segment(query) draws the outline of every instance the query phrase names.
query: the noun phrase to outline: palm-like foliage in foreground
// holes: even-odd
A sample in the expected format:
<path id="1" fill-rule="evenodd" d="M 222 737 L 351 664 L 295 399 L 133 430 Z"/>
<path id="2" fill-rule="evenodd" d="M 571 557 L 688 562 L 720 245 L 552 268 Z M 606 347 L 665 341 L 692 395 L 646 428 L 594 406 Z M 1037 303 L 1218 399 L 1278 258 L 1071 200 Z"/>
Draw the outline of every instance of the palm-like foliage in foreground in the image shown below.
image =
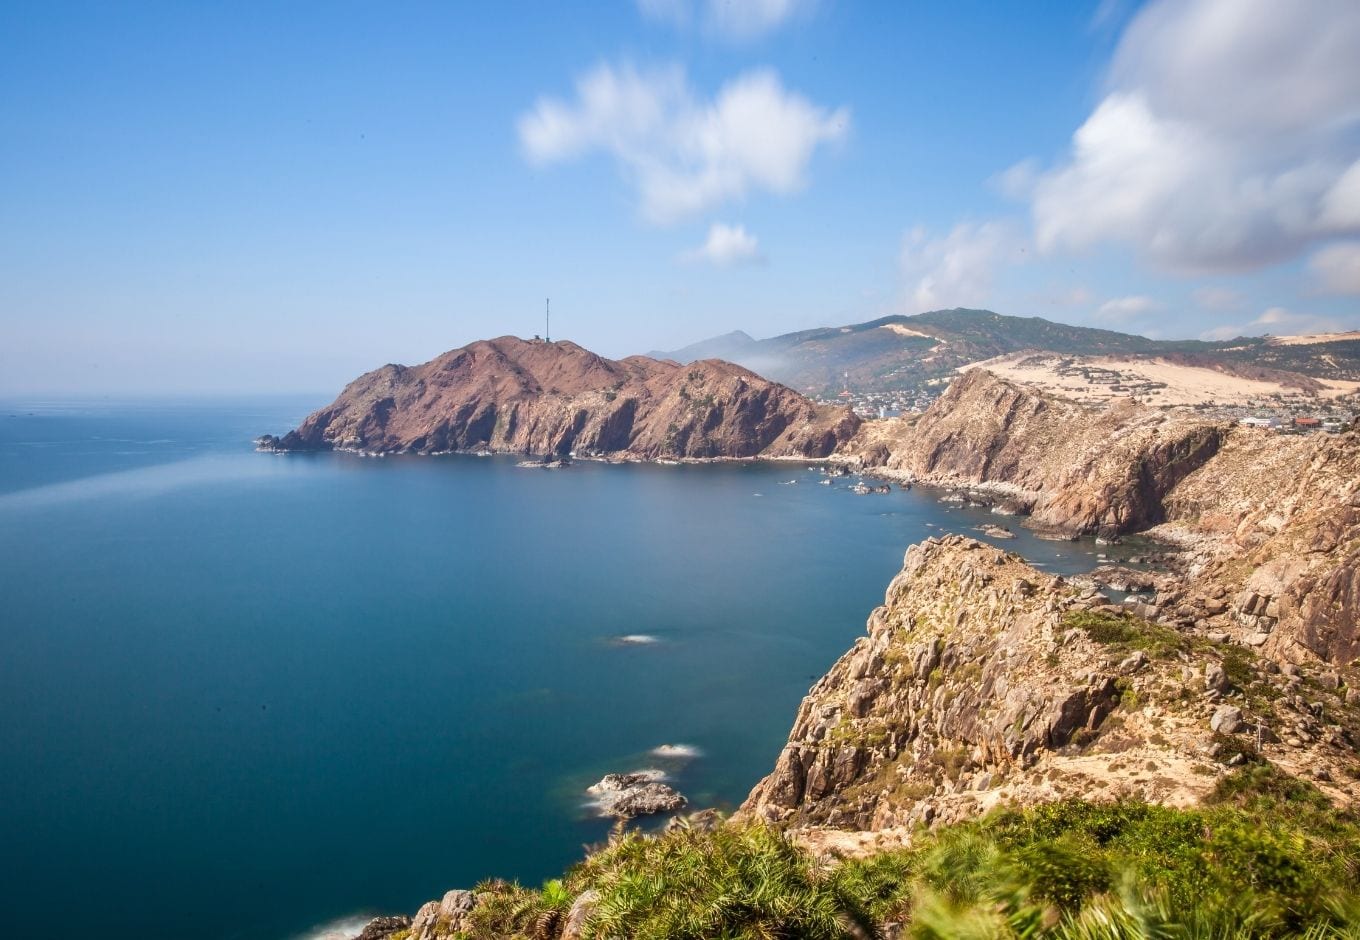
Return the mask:
<path id="1" fill-rule="evenodd" d="M 1216 940 L 1263 937 L 1360 938 L 1360 821 L 1330 807 L 1317 791 L 1259 765 L 1242 771 L 1222 784 L 1213 805 L 1190 811 L 1132 803 L 1098 804 L 1072 801 L 994 814 L 981 820 L 920 834 L 912 848 L 849 861 L 815 859 L 778 830 L 760 825 L 726 825 L 711 833 L 682 829 L 656 837 L 623 831 L 561 879 L 538 891 L 504 883 L 486 884 L 469 940 L 509 937 L 549 940 L 562 934 L 572 902 L 587 890 L 594 892 L 582 936 L 642 940 L 720 938 L 859 940 L 876 937 L 962 938 L 1052 938 L 1058 940 L 1169 938 Z"/>

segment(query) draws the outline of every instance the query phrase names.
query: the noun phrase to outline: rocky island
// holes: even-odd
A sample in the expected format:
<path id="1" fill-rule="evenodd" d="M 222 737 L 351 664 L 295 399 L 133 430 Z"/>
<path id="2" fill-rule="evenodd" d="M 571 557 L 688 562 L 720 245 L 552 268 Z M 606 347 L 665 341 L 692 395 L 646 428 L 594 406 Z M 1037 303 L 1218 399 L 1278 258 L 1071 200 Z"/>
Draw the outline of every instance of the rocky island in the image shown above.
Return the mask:
<path id="1" fill-rule="evenodd" d="M 387 365 L 353 380 L 333 403 L 309 416 L 298 428 L 280 437 L 266 435 L 257 441 L 263 451 L 345 450 L 368 454 L 482 451 L 561 457 L 569 455 L 639 459 L 826 457 L 851 438 L 861 423 L 848 409 L 817 405 L 792 390 L 730 363 L 709 359 L 685 365 L 636 355 L 614 362 L 567 341 L 524 340 L 509 336 L 471 343 L 416 366 Z"/>

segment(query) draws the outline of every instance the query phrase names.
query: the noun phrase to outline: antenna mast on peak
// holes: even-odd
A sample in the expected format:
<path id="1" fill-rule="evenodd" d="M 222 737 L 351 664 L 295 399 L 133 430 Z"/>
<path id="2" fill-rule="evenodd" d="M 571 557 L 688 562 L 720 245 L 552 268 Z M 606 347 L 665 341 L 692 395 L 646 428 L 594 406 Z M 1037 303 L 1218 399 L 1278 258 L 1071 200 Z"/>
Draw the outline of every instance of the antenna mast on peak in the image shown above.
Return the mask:
<path id="1" fill-rule="evenodd" d="M 545 342 L 551 342 L 550 335 L 550 297 L 545 300 Z"/>

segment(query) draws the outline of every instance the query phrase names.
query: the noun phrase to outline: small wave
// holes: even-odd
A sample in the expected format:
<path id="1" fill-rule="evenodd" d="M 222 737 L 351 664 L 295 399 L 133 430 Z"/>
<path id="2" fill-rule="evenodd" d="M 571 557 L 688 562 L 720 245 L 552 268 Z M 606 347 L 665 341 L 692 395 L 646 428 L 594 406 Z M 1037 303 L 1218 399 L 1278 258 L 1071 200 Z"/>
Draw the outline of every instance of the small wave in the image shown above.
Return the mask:
<path id="1" fill-rule="evenodd" d="M 693 745 L 681 744 L 664 744 L 652 749 L 650 754 L 655 757 L 676 760 L 693 760 L 703 756 L 702 751 Z"/>
<path id="2" fill-rule="evenodd" d="M 326 923 L 315 926 L 296 936 L 295 940 L 351 940 L 362 932 L 374 915 L 368 914 L 351 914 Z"/>
<path id="3" fill-rule="evenodd" d="M 660 639 L 656 636 L 644 634 L 628 634 L 618 636 L 613 638 L 612 642 L 617 645 L 631 646 L 636 645 L 652 645 L 660 642 Z"/>

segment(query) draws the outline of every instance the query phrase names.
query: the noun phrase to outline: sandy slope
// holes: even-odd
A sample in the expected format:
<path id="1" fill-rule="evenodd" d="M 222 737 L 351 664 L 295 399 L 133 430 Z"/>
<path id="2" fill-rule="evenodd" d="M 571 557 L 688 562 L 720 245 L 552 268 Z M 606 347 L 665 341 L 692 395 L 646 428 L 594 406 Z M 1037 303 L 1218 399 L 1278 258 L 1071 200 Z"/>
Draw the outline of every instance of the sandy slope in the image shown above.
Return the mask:
<path id="1" fill-rule="evenodd" d="M 1303 398 L 1313 397 L 1276 382 L 1235 376 L 1215 369 L 1178 364 L 1162 359 L 1142 359 L 1111 357 L 1063 357 L 1025 352 L 1006 355 L 967 366 L 963 370 L 983 368 L 1009 380 L 1084 402 L 1101 402 L 1133 394 L 1153 404 L 1182 406 L 1213 402 L 1220 404 L 1245 404 L 1275 395 Z M 1110 384 L 1092 383 L 1081 373 L 1059 374 L 1060 363 L 1119 372 L 1124 389 L 1143 383 L 1165 383 L 1165 388 L 1146 391 L 1113 391 Z M 1324 388 L 1319 397 L 1333 398 L 1360 390 L 1360 382 L 1317 380 Z"/>

